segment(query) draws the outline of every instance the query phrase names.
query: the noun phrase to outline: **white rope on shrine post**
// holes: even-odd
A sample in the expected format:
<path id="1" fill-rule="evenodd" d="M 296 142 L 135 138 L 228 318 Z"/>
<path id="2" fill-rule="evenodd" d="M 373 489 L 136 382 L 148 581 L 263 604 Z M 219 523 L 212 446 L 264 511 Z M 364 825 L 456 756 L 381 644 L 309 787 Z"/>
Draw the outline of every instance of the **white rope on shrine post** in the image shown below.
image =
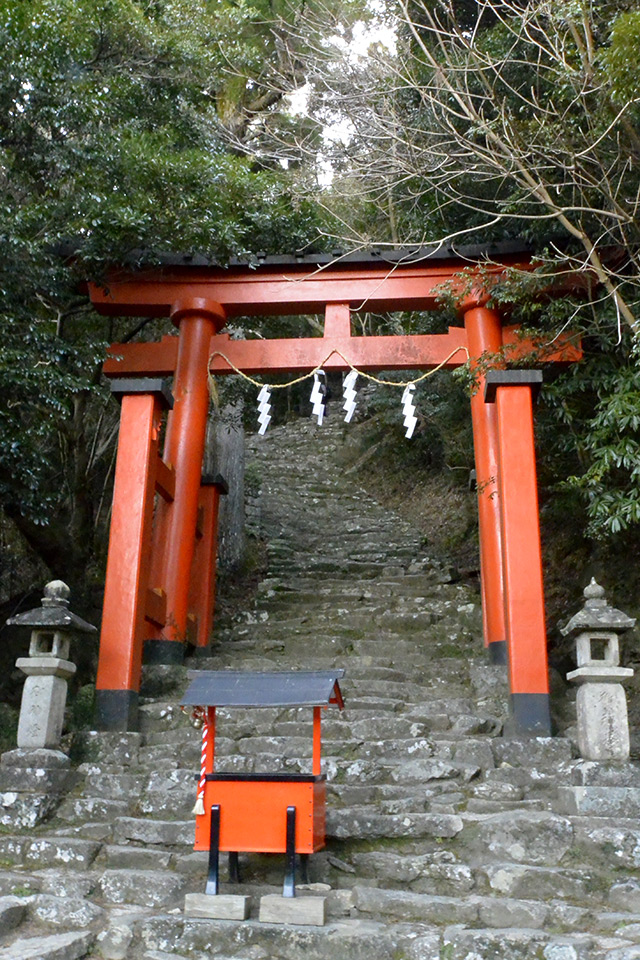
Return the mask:
<path id="1" fill-rule="evenodd" d="M 196 802 L 192 811 L 196 816 L 205 815 L 204 799 L 207 771 L 206 767 L 210 733 L 210 726 L 206 709 L 199 707 L 193 711 L 192 720 L 202 722 L 202 739 L 200 769 Z"/>

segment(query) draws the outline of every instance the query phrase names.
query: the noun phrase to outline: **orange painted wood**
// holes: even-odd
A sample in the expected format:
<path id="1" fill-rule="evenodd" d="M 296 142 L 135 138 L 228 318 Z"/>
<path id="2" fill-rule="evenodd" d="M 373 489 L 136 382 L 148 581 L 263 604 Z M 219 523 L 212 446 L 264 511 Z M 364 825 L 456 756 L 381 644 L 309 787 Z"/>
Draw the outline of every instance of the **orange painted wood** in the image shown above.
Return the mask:
<path id="1" fill-rule="evenodd" d="M 471 399 L 471 406 L 477 486 L 483 622 L 485 644 L 506 641 L 505 601 L 502 556 L 502 526 L 498 485 L 498 442 L 497 411 L 495 405 L 484 402 L 485 378 L 477 362 L 483 357 L 499 353 L 503 344 L 503 333 L 499 313 L 485 307 L 476 307 L 465 312 L 464 317 L 470 355 L 474 361 L 472 365 L 477 377 L 477 388 Z"/>
<path id="2" fill-rule="evenodd" d="M 205 790 L 205 814 L 196 818 L 195 850 L 209 850 L 211 805 L 220 805 L 220 851 L 286 853 L 286 811 L 288 806 L 296 806 L 296 825 L 295 848 L 297 853 L 312 853 L 323 848 L 325 840 L 326 785 L 324 781 L 303 783 L 286 781 L 208 781 Z"/>
<path id="3" fill-rule="evenodd" d="M 351 322 L 350 309 L 348 304 L 327 304 L 325 309 L 324 338 L 332 338 L 342 339 L 351 337 Z"/>
<path id="4" fill-rule="evenodd" d="M 188 604 L 200 488 L 200 483 L 209 397 L 207 379 L 207 368 L 209 343 L 216 329 L 217 315 L 213 312 L 192 312 L 180 310 L 179 347 L 173 388 L 174 406 L 168 418 L 163 460 L 173 464 L 175 471 L 175 490 L 173 502 L 158 514 L 158 538 L 162 543 L 162 566 L 159 584 L 167 593 L 167 622 L 161 634 L 163 640 L 182 642 L 186 640 Z"/>
<path id="5" fill-rule="evenodd" d="M 197 616 L 196 646 L 203 647 L 208 645 L 215 607 L 217 544 L 220 490 L 215 484 L 201 487 L 199 512 L 201 519 L 201 532 L 195 543 L 192 565 L 189 599 L 189 610 Z"/>
<path id="6" fill-rule="evenodd" d="M 340 358 L 339 353 L 359 369 L 369 371 L 431 369 L 445 362 L 447 368 L 458 368 L 466 362 L 467 336 L 462 328 L 452 327 L 446 334 L 399 336 L 301 338 L 284 340 L 231 340 L 225 333 L 213 337 L 209 346 L 210 368 L 215 375 L 233 374 L 234 370 L 221 356 L 212 356 L 217 352 L 224 354 L 237 368 L 250 375 L 273 373 L 304 373 L 323 363 L 327 369 L 349 371 L 349 365 Z M 103 372 L 109 377 L 148 375 L 165 376 L 173 374 L 177 361 L 177 337 L 164 337 L 161 341 L 154 343 L 113 344 L 109 349 Z M 567 338 L 558 338 L 554 351 L 545 356 L 545 362 L 563 363 L 574 362 L 582 357 L 580 349 Z M 504 343 L 518 345 L 512 358 L 521 359 L 534 345 L 529 340 L 517 341 L 517 327 L 509 327 L 504 330 Z"/>
<path id="7" fill-rule="evenodd" d="M 369 371 L 399 369 L 430 369 L 446 361 L 450 354 L 457 351 L 446 365 L 455 368 L 466 363 L 466 337 L 463 329 L 454 327 L 447 334 L 431 335 L 368 337 L 337 337 L 261 340 L 230 340 L 224 333 L 214 337 L 209 346 L 211 372 L 217 375 L 233 374 L 234 370 L 217 352 L 224 354 L 237 368 L 248 374 L 308 372 L 322 363 L 329 369 L 348 371 L 350 365 L 340 358 L 340 352 L 357 368 Z M 170 337 L 156 343 L 138 344 L 115 344 L 110 347 L 104 367 L 105 375 L 111 377 L 142 375 L 171 375 L 177 362 L 176 338 Z"/>
<path id="8" fill-rule="evenodd" d="M 166 621 L 166 596 L 163 590 L 159 588 L 147 589 L 147 601 L 145 619 L 150 622 L 159 626 L 163 626 Z"/>
<path id="9" fill-rule="evenodd" d="M 172 465 L 167 463 L 158 457 L 156 468 L 156 490 L 162 497 L 165 501 L 170 502 L 174 499 L 175 493 L 175 472 Z"/>
<path id="10" fill-rule="evenodd" d="M 312 765 L 312 773 L 315 775 L 321 775 L 321 715 L 322 707 L 316 706 L 313 710 L 313 742 Z"/>
<path id="11" fill-rule="evenodd" d="M 410 265 L 369 264 L 342 266 L 338 263 L 318 270 L 308 265 L 288 265 L 285 269 L 274 266 L 252 270 L 247 267 L 217 268 L 165 268 L 129 273 L 125 271 L 112 273 L 107 284 L 88 284 L 92 304 L 100 313 L 111 315 L 168 316 L 174 303 L 186 296 L 215 301 L 223 306 L 226 316 L 311 313 L 323 313 L 327 303 L 348 304 L 352 310 L 392 311 L 438 309 L 443 284 L 447 284 L 454 296 L 458 287 L 461 298 L 468 290 L 469 280 L 462 261 L 454 257 L 449 263 L 414 263 Z M 499 276 L 507 266 L 527 269 L 529 265 L 522 257 L 504 257 L 493 267 L 482 266 L 484 270 Z"/>
<path id="12" fill-rule="evenodd" d="M 147 607 L 150 539 L 154 499 L 160 425 L 160 404 L 157 398 L 147 393 L 122 396 L 118 450 L 116 462 L 101 636 L 96 686 L 98 690 L 139 690 L 145 612 Z"/>
<path id="13" fill-rule="evenodd" d="M 507 634 L 509 661 L 510 690 L 512 694 L 549 693 L 542 562 L 540 538 L 531 386 L 510 384 L 496 387 L 498 422 L 499 489 L 503 535 L 503 553 Z"/>

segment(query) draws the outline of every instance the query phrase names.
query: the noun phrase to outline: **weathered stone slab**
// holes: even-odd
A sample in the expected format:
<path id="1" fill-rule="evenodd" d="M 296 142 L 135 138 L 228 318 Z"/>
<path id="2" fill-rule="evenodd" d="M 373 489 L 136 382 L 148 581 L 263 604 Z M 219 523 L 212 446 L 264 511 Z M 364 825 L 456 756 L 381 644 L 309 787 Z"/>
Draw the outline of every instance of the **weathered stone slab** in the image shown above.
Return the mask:
<path id="1" fill-rule="evenodd" d="M 640 787 L 640 765 L 632 762 L 625 763 L 603 762 L 583 760 L 575 764 L 572 773 L 572 782 L 578 785 L 591 786 L 597 786 Z"/>
<path id="2" fill-rule="evenodd" d="M 24 901 L 15 896 L 2 896 L 0 899 L 0 936 L 5 936 L 14 929 L 20 925 L 26 914 L 26 905 Z"/>
<path id="3" fill-rule="evenodd" d="M 485 897 L 478 899 L 478 916 L 480 924 L 485 927 L 543 929 L 549 913 L 548 907 L 543 903 L 536 901 L 507 898 L 499 898 Z"/>
<path id="4" fill-rule="evenodd" d="M 590 857 L 598 857 L 606 864 L 634 868 L 640 867 L 640 828 L 624 826 L 601 826 L 598 819 L 576 818 L 575 831 L 577 841 L 586 848 Z"/>
<path id="5" fill-rule="evenodd" d="M 114 824 L 114 839 L 118 842 L 129 840 L 139 841 L 143 843 L 166 845 L 194 845 L 195 827 L 193 819 L 186 821 L 163 821 L 124 817 L 119 817 Z"/>
<path id="6" fill-rule="evenodd" d="M 506 763 L 512 766 L 525 767 L 538 766 L 542 768 L 556 765 L 570 760 L 572 755 L 571 743 L 567 739 L 546 737 L 536 737 L 525 740 L 509 739 L 495 739 L 492 743 L 496 764 Z"/>
<path id="7" fill-rule="evenodd" d="M 478 824 L 477 830 L 480 843 L 487 857 L 491 859 L 521 862 L 537 865 L 554 865 L 560 862 L 571 846 L 573 839 L 573 828 L 570 821 L 553 813 L 538 811 L 514 811 L 490 816 Z"/>
<path id="8" fill-rule="evenodd" d="M 242 921 L 249 917 L 251 897 L 247 896 L 224 894 L 214 896 L 192 893 L 185 896 L 184 910 L 185 916 L 197 917 L 213 919 Z"/>
<path id="9" fill-rule="evenodd" d="M 146 779 L 142 774 L 137 775 L 124 773 L 118 773 L 92 772 L 87 776 L 85 790 L 92 796 L 105 798 L 111 800 L 130 801 L 132 797 L 137 797 L 142 791 Z"/>
<path id="10" fill-rule="evenodd" d="M 60 750 L 42 748 L 34 749 L 16 748 L 2 754 L 0 764 L 1 768 L 15 767 L 26 769 L 44 768 L 48 770 L 59 769 L 68 769 L 70 765 L 69 757 Z"/>
<path id="11" fill-rule="evenodd" d="M 10 946 L 0 949 L 0 960 L 81 960 L 88 952 L 95 938 L 95 934 L 88 932 L 68 932 L 49 936 L 24 938 L 17 940 Z"/>
<path id="12" fill-rule="evenodd" d="M 38 894 L 29 900 L 29 915 L 42 923 L 68 930 L 85 928 L 103 916 L 104 912 L 102 908 L 85 899 L 72 898 L 52 895 Z"/>
<path id="13" fill-rule="evenodd" d="M 609 904 L 614 910 L 627 911 L 638 914 L 640 911 L 640 882 L 634 878 L 630 878 L 622 883 L 613 884 L 610 890 L 608 900 Z"/>
<path id="14" fill-rule="evenodd" d="M 463 828 L 463 821 L 459 816 L 450 814 L 426 814 L 386 815 L 376 813 L 369 809 L 360 810 L 353 809 L 327 811 L 327 835 L 343 839 L 367 839 L 381 837 L 431 837 L 448 838 L 457 835 Z"/>
<path id="15" fill-rule="evenodd" d="M 565 786 L 558 788 L 558 812 L 570 815 L 580 815 L 598 817 L 619 817 L 634 818 L 640 816 L 640 787 L 610 786 Z"/>
<path id="16" fill-rule="evenodd" d="M 152 918 L 141 924 L 140 933 L 142 942 L 148 951 L 174 951 L 183 956 L 210 956 L 213 942 L 220 957 L 254 958 L 258 960 L 302 960 L 327 960 L 327 956 L 363 960 L 399 960 L 398 940 L 384 923 L 349 919 L 329 923 L 322 927 L 281 924 L 266 924 L 250 920 L 238 924 L 214 920 L 165 917 Z"/>
<path id="17" fill-rule="evenodd" d="M 88 869 L 93 862 L 102 844 L 92 841 L 65 837 L 51 838 L 40 838 L 29 842 L 24 855 L 24 861 L 27 866 L 42 868 L 63 865 L 67 868 L 82 869 Z"/>
<path id="18" fill-rule="evenodd" d="M 479 912 L 479 904 L 477 899 L 422 895 L 402 890 L 390 890 L 373 887 L 355 886 L 353 890 L 354 904 L 357 911 L 377 918 L 388 917 L 401 921 L 413 921 L 443 924 L 459 923 L 472 924 L 478 922 Z"/>
<path id="19" fill-rule="evenodd" d="M 31 873 L 28 878 L 29 884 L 36 882 L 42 889 L 33 891 L 60 897 L 67 897 L 73 899 L 81 899 L 89 896 L 92 892 L 96 885 L 96 877 L 91 873 L 87 874 L 83 872 L 57 869 L 39 870 L 37 874 Z"/>
<path id="20" fill-rule="evenodd" d="M 82 798 L 69 798 L 62 803 L 57 813 L 58 817 L 67 822 L 103 821 L 110 822 L 116 818 L 126 815 L 131 809 L 132 801 L 126 801 L 112 800 L 101 797 L 84 797 Z"/>
<path id="21" fill-rule="evenodd" d="M 259 919 L 261 923 L 278 924 L 293 924 L 303 926 L 324 926 L 326 917 L 326 897 L 290 897 L 286 898 L 278 895 L 266 895 L 260 898 Z"/>
<path id="22" fill-rule="evenodd" d="M 164 851 L 124 845 L 106 845 L 102 850 L 100 858 L 105 860 L 108 867 L 114 869 L 155 870 L 168 869 L 171 859 L 171 853 Z"/>
<path id="23" fill-rule="evenodd" d="M 74 750 L 77 756 L 86 762 L 92 761 L 96 763 L 116 764 L 120 766 L 127 766 L 137 761 L 141 738 L 141 733 L 112 733 L 101 731 L 82 731 L 74 734 L 73 739 Z"/>
<path id="24" fill-rule="evenodd" d="M 26 877 L 22 871 L 6 871 L 0 871 L 0 897 L 16 896 L 20 898 L 29 896 L 40 891 L 43 882 L 41 877 L 30 875 Z"/>
<path id="25" fill-rule="evenodd" d="M 97 938 L 97 944 L 100 956 L 106 960 L 126 960 L 130 953 L 130 945 L 133 938 L 133 930 L 128 925 L 124 924 L 115 924 L 107 929 L 100 932 Z M 157 959 L 160 960 L 159 954 Z M 169 957 L 168 953 L 165 957 Z"/>
<path id="26" fill-rule="evenodd" d="M 14 790 L 0 792 L 0 825 L 11 828 L 20 829 L 31 829 L 51 816 L 59 805 L 61 799 L 59 794 L 44 794 L 24 793 Z"/>
<path id="27" fill-rule="evenodd" d="M 545 901 L 554 897 L 573 899 L 578 899 L 588 896 L 592 883 L 593 871 L 571 871 L 550 867 L 540 867 L 521 864 L 506 863 L 488 865 L 481 870 L 487 877 L 491 889 L 502 895 L 515 898 L 525 898 L 534 890 L 538 898 Z"/>
<path id="28" fill-rule="evenodd" d="M 444 930 L 442 955 L 449 960 L 509 960 L 539 960 L 544 945 L 548 938 L 543 931 L 531 929 L 466 929 L 456 926 Z"/>
<path id="29" fill-rule="evenodd" d="M 461 777 L 460 767 L 439 759 L 415 759 L 407 761 L 396 767 L 392 767 L 390 771 L 392 780 L 397 783 L 425 783 L 435 780 L 456 779 Z"/>
<path id="30" fill-rule="evenodd" d="M 414 855 L 379 851 L 375 852 L 353 854 L 352 859 L 359 877 L 384 878 L 387 885 L 408 888 L 417 893 L 427 893 L 446 896 L 454 896 L 471 891 L 475 882 L 470 866 L 454 862 L 451 854 L 439 856 L 435 854 Z M 352 866 L 351 872 L 357 872 Z"/>
<path id="31" fill-rule="evenodd" d="M 185 877 L 168 872 L 133 870 L 106 870 L 100 879 L 99 886 L 103 899 L 108 903 L 121 904 L 137 904 L 150 907 L 167 906 L 175 903 L 185 886 Z"/>

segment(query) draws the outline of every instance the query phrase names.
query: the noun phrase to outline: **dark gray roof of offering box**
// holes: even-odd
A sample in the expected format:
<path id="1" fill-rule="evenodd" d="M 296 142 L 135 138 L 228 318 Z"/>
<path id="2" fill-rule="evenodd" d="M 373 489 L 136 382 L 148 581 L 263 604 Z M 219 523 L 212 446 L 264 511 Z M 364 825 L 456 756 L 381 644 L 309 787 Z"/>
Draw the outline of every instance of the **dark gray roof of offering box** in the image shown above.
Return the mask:
<path id="1" fill-rule="evenodd" d="M 182 700 L 183 705 L 222 707 L 293 707 L 325 705 L 335 701 L 342 709 L 343 701 L 338 682 L 344 675 L 344 669 L 326 671 L 259 672 L 231 671 L 191 671 L 187 674 L 191 682 Z"/>

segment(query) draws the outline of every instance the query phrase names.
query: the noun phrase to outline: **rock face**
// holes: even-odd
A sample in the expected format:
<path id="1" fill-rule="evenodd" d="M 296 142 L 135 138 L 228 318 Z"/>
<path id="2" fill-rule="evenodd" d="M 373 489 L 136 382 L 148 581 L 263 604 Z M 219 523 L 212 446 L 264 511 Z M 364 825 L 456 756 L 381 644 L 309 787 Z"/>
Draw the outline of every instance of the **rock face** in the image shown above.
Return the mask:
<path id="1" fill-rule="evenodd" d="M 298 896 L 323 898 L 324 927 L 259 921 L 260 898 L 281 892 L 282 858 L 240 854 L 241 887 L 227 883 L 226 865 L 222 862 L 222 891 L 252 898 L 246 921 L 184 914 L 185 894 L 203 894 L 208 858 L 193 852 L 195 780 L 200 754 L 200 738 L 178 706 L 186 678 L 183 667 L 146 670 L 139 734 L 83 734 L 74 745 L 81 758 L 54 818 L 35 827 L 11 812 L 10 789 L 0 786 L 4 831 L 0 835 L 0 960 L 80 960 L 88 956 L 112 960 L 335 960 L 629 960 L 640 955 L 640 770 L 633 764 L 606 765 L 577 759 L 567 738 L 508 741 L 501 737 L 507 695 L 505 673 L 484 660 L 478 594 L 425 552 L 421 535 L 354 485 L 341 469 L 342 425 L 332 412 L 321 428 L 302 419 L 249 442 L 246 454 L 251 473 L 251 528 L 267 541 L 269 568 L 251 608 L 216 624 L 215 646 L 190 667 L 259 670 L 344 667 L 345 713 L 330 708 L 324 721 L 324 769 L 328 782 L 328 844 L 310 860 L 310 887 Z M 219 711 L 216 764 L 219 771 L 310 771 L 310 710 Z M 23 756 L 2 766 L 10 786 L 24 765 Z"/>

